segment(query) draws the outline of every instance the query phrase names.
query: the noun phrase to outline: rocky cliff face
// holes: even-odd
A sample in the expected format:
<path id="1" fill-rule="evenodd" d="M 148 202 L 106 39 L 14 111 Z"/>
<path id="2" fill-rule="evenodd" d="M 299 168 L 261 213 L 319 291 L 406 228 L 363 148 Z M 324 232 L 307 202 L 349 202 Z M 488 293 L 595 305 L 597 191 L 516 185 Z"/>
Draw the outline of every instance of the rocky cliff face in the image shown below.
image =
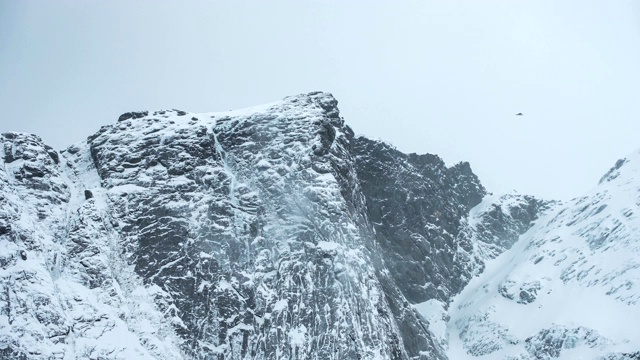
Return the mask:
<path id="1" fill-rule="evenodd" d="M 376 231 L 376 238 L 387 264 L 395 281 L 402 284 L 403 293 L 413 304 L 435 298 L 445 302 L 465 285 L 465 272 L 460 262 L 454 260 L 459 244 L 456 237 L 461 228 L 461 224 L 471 208 L 480 203 L 486 192 L 467 162 L 448 168 L 437 155 L 406 155 L 383 143 L 360 137 L 356 141 L 357 169 L 363 193 L 367 200 L 367 214 Z"/>
<path id="2" fill-rule="evenodd" d="M 445 359 L 447 344 L 441 330 L 449 302 L 489 260 L 511 246 L 519 234 L 527 230 L 545 204 L 532 198 L 513 195 L 511 201 L 495 200 L 500 212 L 483 201 L 484 210 L 476 210 L 486 192 L 466 162 L 448 168 L 436 155 L 404 154 L 383 143 L 356 136 L 340 117 L 335 99 L 328 93 L 309 93 L 259 107 L 222 113 L 193 114 L 177 110 L 127 113 L 83 142 L 58 153 L 33 135 L 6 133 L 0 139 L 3 170 L 0 180 L 0 358 L 57 359 Z M 441 312 L 424 311 L 438 306 Z"/>

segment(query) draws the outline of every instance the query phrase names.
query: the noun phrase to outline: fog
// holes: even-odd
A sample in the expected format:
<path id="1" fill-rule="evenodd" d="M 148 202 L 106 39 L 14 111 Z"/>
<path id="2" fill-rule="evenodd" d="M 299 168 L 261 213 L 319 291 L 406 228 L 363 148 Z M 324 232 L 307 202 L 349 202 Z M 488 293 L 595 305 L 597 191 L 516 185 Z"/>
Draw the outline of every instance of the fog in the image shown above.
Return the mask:
<path id="1" fill-rule="evenodd" d="M 232 2 L 176 1 L 0 1 L 0 131 L 34 132 L 58 150 L 85 138 L 105 124 L 115 122 L 122 112 L 175 108 L 193 112 L 222 111 L 270 102 L 291 95 L 317 90 L 334 93 L 346 122 L 359 134 L 388 141 L 404 152 L 436 153 L 450 164 L 467 160 L 490 192 L 500 193 L 514 190 L 546 198 L 567 199 L 589 190 L 617 159 L 640 148 L 640 5 L 637 1 L 380 1 L 236 1 Z"/>

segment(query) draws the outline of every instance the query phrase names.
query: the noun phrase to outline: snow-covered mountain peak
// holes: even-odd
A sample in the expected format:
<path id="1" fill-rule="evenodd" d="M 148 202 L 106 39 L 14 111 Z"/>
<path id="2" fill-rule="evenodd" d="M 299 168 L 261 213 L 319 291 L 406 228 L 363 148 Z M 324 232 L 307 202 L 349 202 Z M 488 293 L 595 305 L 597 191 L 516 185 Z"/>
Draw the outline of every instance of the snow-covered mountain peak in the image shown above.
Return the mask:
<path id="1" fill-rule="evenodd" d="M 385 142 L 356 137 L 340 116 L 336 99 L 328 93 L 314 92 L 251 108 L 211 113 L 193 113 L 177 110 L 127 112 L 83 141 L 57 153 L 34 135 L 10 133 L 0 135 L 0 359 L 26 359 L 441 359 L 464 359 L 469 357 L 538 359 L 579 354 L 602 355 L 608 360 L 632 359 L 636 331 L 621 319 L 638 321 L 638 198 L 633 156 L 613 169 L 602 183 L 586 196 L 566 203 L 550 202 L 519 194 L 489 196 L 467 162 L 448 166 L 435 154 L 404 154 Z"/>
<path id="2" fill-rule="evenodd" d="M 29 141 L 4 136 L 2 145 L 5 153 L 1 187 L 8 214 L 0 216 L 2 252 L 1 260 L 4 291 L 0 291 L 0 355 L 5 357 L 139 359 L 236 359 L 443 358 L 442 349 L 432 339 L 425 322 L 406 299 L 411 294 L 381 253 L 357 170 L 358 156 L 352 130 L 340 118 L 336 100 L 330 94 L 316 92 L 287 98 L 279 102 L 242 110 L 199 114 L 177 110 L 128 112 L 84 141 L 61 152 L 56 165 L 42 143 L 35 144 L 26 161 L 12 159 Z M 448 171 L 446 182 L 436 181 L 442 195 L 449 191 L 457 196 L 441 214 L 444 219 L 457 218 L 466 211 L 480 186 L 472 172 Z M 55 183 L 63 184 L 63 200 L 34 203 Z M 50 298 L 56 301 L 41 308 L 50 316 L 31 311 L 30 298 Z M 395 152 L 385 159 L 386 171 L 395 172 L 395 159 L 406 155 Z M 418 177 L 438 178 L 441 167 L 421 169 Z M 455 243 L 439 245 L 439 251 L 455 252 Z M 37 241 L 20 234 L 37 229 Z M 34 182 L 15 175 L 36 173 Z M 44 286 L 26 280 L 35 277 L 41 280 Z M 375 165 L 376 156 L 368 156 L 366 162 Z M 53 213 L 45 223 L 41 214 Z"/>
<path id="3" fill-rule="evenodd" d="M 599 184 L 586 195 L 564 203 L 554 203 L 527 233 L 522 235 L 512 248 L 486 263 L 486 270 L 469 284 L 452 304 L 449 324 L 450 344 L 449 357 L 454 358 L 511 359 L 637 359 L 640 355 L 637 351 L 640 347 L 637 325 L 640 321 L 640 247 L 639 188 L 635 155 L 616 163 Z M 482 213 L 486 207 L 480 206 L 471 213 Z"/>
<path id="4" fill-rule="evenodd" d="M 337 106 L 338 102 L 332 94 L 326 92 L 316 91 L 308 93 L 288 96 L 278 101 L 244 108 L 225 111 L 201 113 L 193 113 L 181 110 L 174 109 L 151 111 L 135 111 L 124 113 L 119 117 L 118 122 L 129 120 L 156 118 L 161 119 L 168 119 L 168 121 L 191 121 L 195 117 L 199 120 L 206 118 L 245 117 L 256 116 L 262 114 L 280 115 L 285 116 L 298 115 L 297 118 L 301 119 L 305 118 L 304 115 L 317 113 L 317 111 L 323 111 L 333 118 L 340 114 Z"/>
<path id="5" fill-rule="evenodd" d="M 339 115 L 338 102 L 330 93 L 320 92 L 311 92 L 287 97 L 279 101 L 241 109 L 218 112 L 194 113 L 174 109 L 168 110 L 127 112 L 121 115 L 116 123 L 104 126 L 95 134 L 89 137 L 89 141 L 93 141 L 97 137 L 107 132 L 111 134 L 124 133 L 130 138 L 146 138 L 150 135 L 166 129 L 170 132 L 187 128 L 200 128 L 204 126 L 238 126 L 239 122 L 250 122 L 259 121 L 265 123 L 279 119 L 287 119 L 292 127 L 303 124 L 309 124 L 322 118 L 331 120 L 333 125 L 340 126 L 345 125 Z"/>

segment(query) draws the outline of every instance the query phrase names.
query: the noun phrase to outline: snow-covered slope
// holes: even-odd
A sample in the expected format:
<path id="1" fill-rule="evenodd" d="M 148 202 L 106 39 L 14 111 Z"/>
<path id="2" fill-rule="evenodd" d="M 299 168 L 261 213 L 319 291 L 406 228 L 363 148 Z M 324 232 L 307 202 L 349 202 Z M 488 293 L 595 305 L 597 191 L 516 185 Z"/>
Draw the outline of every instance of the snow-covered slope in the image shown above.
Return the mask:
<path id="1" fill-rule="evenodd" d="M 448 324 L 449 344 L 448 357 L 454 359 L 640 359 L 640 353 L 640 189 L 640 151 L 619 162 L 602 179 L 599 185 L 586 195 L 563 204 L 557 203 L 526 232 L 510 250 L 487 262 L 486 269 L 479 277 L 473 279 L 451 305 Z"/>
<path id="2" fill-rule="evenodd" d="M 146 287 L 125 260 L 118 245 L 120 237 L 113 227 L 104 194 L 97 192 L 93 198 L 85 200 L 84 189 L 100 184 L 97 176 L 92 177 L 93 164 L 88 157 L 78 158 L 79 173 L 70 170 L 68 161 L 42 142 L 37 136 L 12 133 L 0 135 L 3 170 L 0 176 L 0 359 L 179 359 L 181 356 L 173 330 L 163 322 L 164 315 L 154 305 L 153 290 Z"/>

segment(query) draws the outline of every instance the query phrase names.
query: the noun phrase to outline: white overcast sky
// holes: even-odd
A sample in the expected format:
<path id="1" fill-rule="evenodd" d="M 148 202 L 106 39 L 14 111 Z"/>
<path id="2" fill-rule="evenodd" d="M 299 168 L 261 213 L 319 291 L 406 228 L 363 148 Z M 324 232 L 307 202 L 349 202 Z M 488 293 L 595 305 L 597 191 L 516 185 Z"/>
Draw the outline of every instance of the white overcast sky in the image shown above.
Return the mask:
<path id="1" fill-rule="evenodd" d="M 34 132 L 58 150 L 83 139 L 127 111 L 176 108 L 194 112 L 221 111 L 261 104 L 295 94 L 318 90 L 334 93 L 347 123 L 358 133 L 388 141 L 404 152 L 438 153 L 448 164 L 467 160 L 485 185 L 494 194 L 514 190 L 547 198 L 567 199 L 590 190 L 615 161 L 640 147 L 640 2 L 636 0 L 382 1 L 70 1 L 0 0 L 0 131 Z"/>

